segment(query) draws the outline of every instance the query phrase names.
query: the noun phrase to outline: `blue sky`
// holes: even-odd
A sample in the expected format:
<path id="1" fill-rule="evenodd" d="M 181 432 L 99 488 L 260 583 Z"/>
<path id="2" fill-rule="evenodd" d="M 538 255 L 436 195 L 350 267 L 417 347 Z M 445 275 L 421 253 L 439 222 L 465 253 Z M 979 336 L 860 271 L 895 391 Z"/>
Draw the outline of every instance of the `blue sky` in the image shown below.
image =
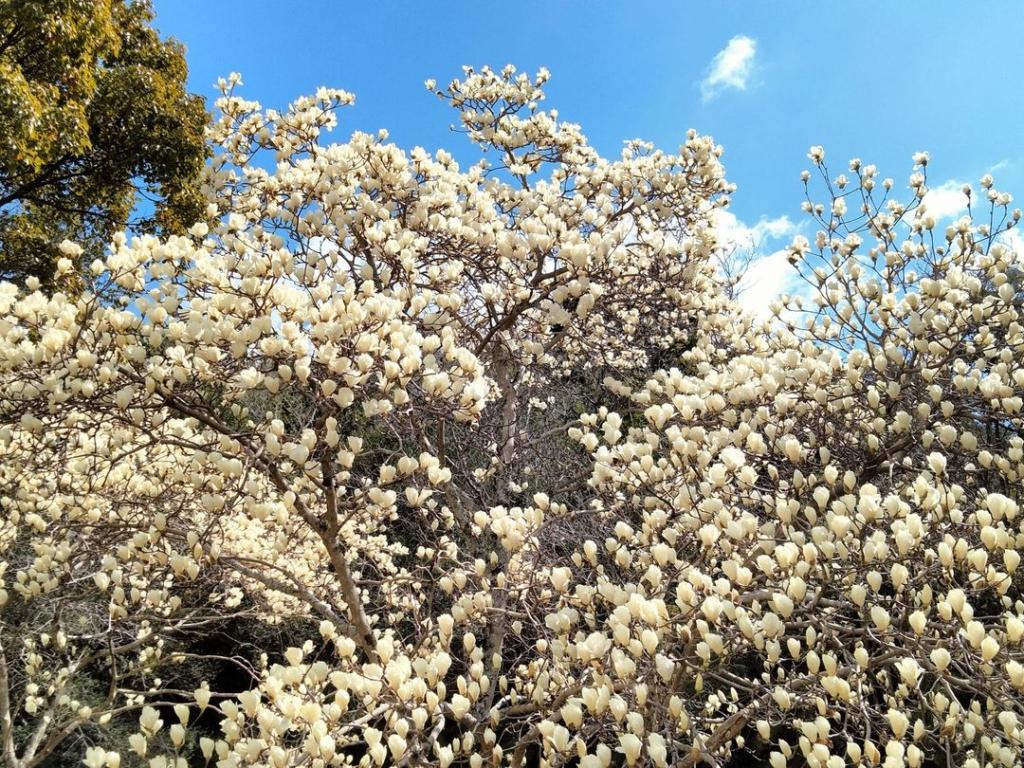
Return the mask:
<path id="1" fill-rule="evenodd" d="M 351 3 L 338 0 L 154 0 L 158 29 L 186 43 L 192 90 L 212 96 L 215 79 L 234 70 L 243 73 L 245 96 L 278 108 L 323 84 L 356 92 L 356 107 L 345 111 L 335 135 L 341 141 L 354 129 L 388 128 L 393 140 L 404 147 L 447 148 L 461 158 L 475 159 L 466 139 L 447 130 L 455 115 L 423 89 L 425 78 L 445 81 L 459 74 L 461 64 L 501 66 L 509 62 L 530 73 L 545 65 L 552 71 L 546 106 L 559 108 L 562 118 L 580 123 L 593 144 L 606 155 L 617 155 L 624 139 L 639 137 L 675 151 L 690 126 L 715 137 L 725 148 L 727 175 L 739 187 L 732 206 L 739 227 L 767 220 L 755 234 L 769 250 L 791 234 L 776 222 L 801 220 L 802 185 L 799 180 L 810 144 L 824 144 L 835 173 L 856 155 L 904 184 L 914 150 L 931 151 L 930 184 L 972 182 L 992 170 L 998 187 L 1024 197 L 1024 4 L 1017 2 L 722 2 L 718 3 L 569 1 L 497 3 L 384 1 Z"/>

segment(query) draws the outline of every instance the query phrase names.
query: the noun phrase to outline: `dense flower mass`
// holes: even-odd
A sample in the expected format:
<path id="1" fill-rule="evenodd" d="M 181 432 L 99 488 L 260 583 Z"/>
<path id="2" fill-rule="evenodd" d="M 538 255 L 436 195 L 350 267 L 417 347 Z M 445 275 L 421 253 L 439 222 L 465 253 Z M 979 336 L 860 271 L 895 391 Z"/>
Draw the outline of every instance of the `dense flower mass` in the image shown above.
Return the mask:
<path id="1" fill-rule="evenodd" d="M 714 213 L 731 195 L 713 140 L 690 132 L 675 155 L 632 140 L 617 160 L 600 157 L 578 127 L 541 108 L 546 70 L 531 78 L 512 69 L 472 71 L 431 92 L 451 105 L 484 159 L 463 169 L 449 153 L 398 149 L 383 132 L 329 145 L 322 140 L 353 95 L 327 88 L 279 113 L 236 96 L 237 76 L 226 81 L 209 137 L 217 153 L 206 174 L 207 218 L 181 237 L 119 239 L 90 268 L 94 290 L 73 296 L 0 283 L 0 756 L 12 768 L 41 765 L 73 740 L 88 766 L 188 766 L 469 765 L 837 766 L 1019 765 L 1024 747 L 1024 531 L 1020 487 L 1024 475 L 1022 279 L 1009 196 L 982 179 L 986 223 L 937 221 L 925 204 L 927 154 L 918 154 L 906 204 L 860 160 L 833 177 L 820 146 L 809 151 L 827 197 L 804 204 L 819 232 L 793 241 L 789 257 L 807 288 L 776 303 L 772 320 L 756 320 L 723 291 Z M 263 644 L 256 656 L 212 650 L 199 640 L 235 621 L 289 633 L 295 644 Z M 216 679 L 190 679 L 191 663 L 235 667 Z M 67 242 L 59 269 L 72 269 L 82 250 Z"/>

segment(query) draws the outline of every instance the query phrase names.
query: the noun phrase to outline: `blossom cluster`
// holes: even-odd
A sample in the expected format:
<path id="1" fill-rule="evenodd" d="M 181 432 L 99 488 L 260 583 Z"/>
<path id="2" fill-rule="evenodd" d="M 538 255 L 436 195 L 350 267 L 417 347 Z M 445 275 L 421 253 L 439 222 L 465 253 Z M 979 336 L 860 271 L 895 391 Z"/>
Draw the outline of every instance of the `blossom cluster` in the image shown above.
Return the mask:
<path id="1" fill-rule="evenodd" d="M 75 733 L 89 740 L 85 765 L 117 768 L 130 754 L 156 768 L 206 761 L 223 768 L 251 765 L 718 765 L 731 758 L 781 765 L 915 767 L 940 759 L 970 766 L 1019 764 L 1024 736 L 1024 600 L 1021 595 L 1024 362 L 1019 259 L 1009 236 L 1020 215 L 986 177 L 987 221 L 941 224 L 926 210 L 927 156 L 916 157 L 909 204 L 896 203 L 872 166 L 851 161 L 848 176 L 831 177 L 821 147 L 810 150 L 828 199 L 804 206 L 821 231 L 791 244 L 791 261 L 808 286 L 758 320 L 729 298 L 720 275 L 714 213 L 731 195 L 713 139 L 690 132 L 675 155 L 634 140 L 616 160 L 600 157 L 578 127 L 541 108 L 546 70 L 532 77 L 510 68 L 472 70 L 433 93 L 452 106 L 483 159 L 463 169 L 448 152 L 402 151 L 381 132 L 325 143 L 352 94 L 324 88 L 281 113 L 236 96 L 237 76 L 224 81 L 209 139 L 216 151 L 206 175 L 207 217 L 183 237 L 119 239 L 89 269 L 94 290 L 73 297 L 0 283 L 0 741 L 5 765 L 36 766 Z M 184 640 L 230 619 L 264 623 L 301 622 L 312 631 L 295 647 L 262 649 L 244 690 L 183 689 L 162 683 L 194 653 Z M 127 744 L 103 743 L 102 726 L 131 718 Z M 72 269 L 82 250 L 66 242 L 61 269 Z M 102 691 L 80 684 L 100 674 Z"/>

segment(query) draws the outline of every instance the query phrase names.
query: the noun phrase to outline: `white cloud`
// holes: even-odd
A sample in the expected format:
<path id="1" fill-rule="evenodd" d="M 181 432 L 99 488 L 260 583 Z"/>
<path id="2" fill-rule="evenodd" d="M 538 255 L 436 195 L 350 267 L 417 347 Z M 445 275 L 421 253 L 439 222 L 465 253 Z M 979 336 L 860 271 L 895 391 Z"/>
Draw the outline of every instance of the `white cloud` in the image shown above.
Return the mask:
<path id="1" fill-rule="evenodd" d="M 1017 264 L 1024 262 L 1024 238 L 1019 227 L 1015 227 L 999 235 L 997 241 L 1002 243 L 1015 252 Z"/>
<path id="2" fill-rule="evenodd" d="M 968 197 L 962 192 L 963 182 L 950 179 L 937 187 L 930 188 L 921 202 L 926 208 L 927 213 L 939 220 L 965 215 L 967 211 Z"/>
<path id="3" fill-rule="evenodd" d="M 319 235 L 308 238 L 307 247 L 310 252 L 315 253 L 321 256 L 325 256 L 339 250 L 338 244 L 334 241 Z"/>
<path id="4" fill-rule="evenodd" d="M 730 39 L 724 48 L 716 54 L 709 66 L 707 74 L 700 84 L 702 99 L 706 102 L 714 98 L 721 90 L 728 89 L 745 90 L 753 70 L 756 51 L 756 40 L 744 35 L 737 35 Z"/>
<path id="5" fill-rule="evenodd" d="M 794 293 L 797 286 L 798 275 L 793 266 L 788 263 L 786 250 L 778 250 L 766 256 L 761 257 L 752 262 L 746 271 L 740 285 L 739 305 L 746 311 L 762 318 L 770 316 L 770 304 L 785 293 Z"/>
<path id="6" fill-rule="evenodd" d="M 718 210 L 715 214 L 715 221 L 719 242 L 726 253 L 734 251 L 741 255 L 750 254 L 751 258 L 737 287 L 739 292 L 738 303 L 746 311 L 760 317 L 767 317 L 770 313 L 769 305 L 783 293 L 793 293 L 802 286 L 796 271 L 788 262 L 786 249 L 778 247 L 798 233 L 800 227 L 784 215 L 774 218 L 762 218 L 752 225 L 742 222 L 732 212 Z"/>
<path id="7" fill-rule="evenodd" d="M 732 212 L 719 209 L 714 212 L 714 220 L 719 237 L 719 242 L 728 248 L 735 247 L 747 249 L 758 249 L 766 239 L 777 239 L 791 236 L 797 232 L 798 226 L 785 215 L 770 219 L 763 217 L 754 225 L 748 225 L 740 220 Z"/>

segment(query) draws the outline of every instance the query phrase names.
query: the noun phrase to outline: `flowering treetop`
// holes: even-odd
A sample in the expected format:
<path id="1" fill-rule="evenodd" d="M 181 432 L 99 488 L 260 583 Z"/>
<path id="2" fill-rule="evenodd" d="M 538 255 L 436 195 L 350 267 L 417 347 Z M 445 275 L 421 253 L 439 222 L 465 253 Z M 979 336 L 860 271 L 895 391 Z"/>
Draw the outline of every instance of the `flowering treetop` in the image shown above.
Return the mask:
<path id="1" fill-rule="evenodd" d="M 829 200 L 806 205 L 822 231 L 790 249 L 812 297 L 777 305 L 777 322 L 754 321 L 721 291 L 713 213 L 730 195 L 714 141 L 691 132 L 676 155 L 631 141 L 618 160 L 600 158 L 577 126 L 539 108 L 547 75 L 480 69 L 431 92 L 450 103 L 485 159 L 463 170 L 446 152 L 402 151 L 381 135 L 357 133 L 340 145 L 321 141 L 351 94 L 325 89 L 279 113 L 238 97 L 228 79 L 209 138 L 218 151 L 207 173 L 208 220 L 181 237 L 120 239 L 91 267 L 96 290 L 74 297 L 0 285 L 0 749 L 10 766 L 36 766 L 73 734 L 138 713 L 127 749 L 160 765 L 186 764 L 195 715 L 216 707 L 220 730 L 198 746 L 217 765 L 463 764 L 710 765 L 746 751 L 779 765 L 920 764 L 936 755 L 1012 765 L 1021 745 L 1024 613 L 1020 590 L 1023 357 L 1016 257 L 1003 236 L 1021 215 L 985 180 L 992 223 L 957 222 L 942 235 L 923 204 L 924 172 L 911 177 L 912 203 L 879 199 L 872 166 L 850 163 L 855 180 L 830 176 L 819 148 L 811 149 Z M 194 652 L 186 640 L 226 619 L 312 621 L 304 645 L 266 651 L 243 692 L 167 686 L 162 680 Z M 89 766 L 119 765 L 119 747 L 95 745 L 85 756 Z M 100 669 L 103 691 L 83 693 L 79 681 Z M 69 242 L 64 269 L 80 254 Z"/>

